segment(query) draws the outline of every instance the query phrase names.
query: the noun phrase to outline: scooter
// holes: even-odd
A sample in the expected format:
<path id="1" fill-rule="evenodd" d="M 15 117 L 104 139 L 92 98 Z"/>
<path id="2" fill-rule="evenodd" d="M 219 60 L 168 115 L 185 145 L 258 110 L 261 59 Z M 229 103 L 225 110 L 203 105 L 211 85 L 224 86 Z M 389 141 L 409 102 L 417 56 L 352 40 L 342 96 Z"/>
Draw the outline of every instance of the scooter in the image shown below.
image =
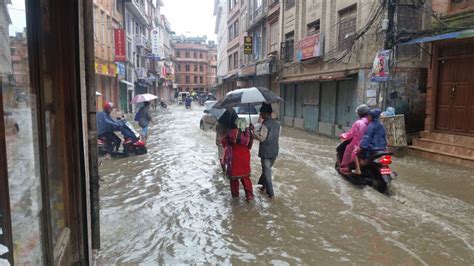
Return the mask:
<path id="1" fill-rule="evenodd" d="M 118 151 L 111 153 L 112 157 L 127 157 L 131 155 L 141 155 L 147 153 L 147 148 L 144 142 L 140 140 L 140 135 L 131 124 L 127 121 L 123 119 L 116 120 L 120 125 L 120 131 L 123 136 L 122 147 L 123 145 L 123 152 Z M 104 138 L 99 138 L 97 142 L 98 152 L 98 156 L 105 156 L 108 152 L 109 142 Z"/>
<path id="2" fill-rule="evenodd" d="M 361 175 L 359 175 L 352 173 L 348 175 L 341 172 L 340 167 L 345 150 L 347 146 L 350 142 L 350 140 L 343 141 L 336 149 L 337 151 L 337 160 L 335 166 L 336 171 L 345 178 L 345 179 L 354 184 L 363 186 L 366 185 L 371 186 L 381 193 L 386 194 L 388 193 L 388 186 L 392 180 L 392 176 L 396 176 L 396 173 L 392 172 L 390 168 L 390 164 L 392 163 L 392 155 L 389 151 L 385 151 L 375 152 L 368 161 L 366 165 L 361 165 Z"/>

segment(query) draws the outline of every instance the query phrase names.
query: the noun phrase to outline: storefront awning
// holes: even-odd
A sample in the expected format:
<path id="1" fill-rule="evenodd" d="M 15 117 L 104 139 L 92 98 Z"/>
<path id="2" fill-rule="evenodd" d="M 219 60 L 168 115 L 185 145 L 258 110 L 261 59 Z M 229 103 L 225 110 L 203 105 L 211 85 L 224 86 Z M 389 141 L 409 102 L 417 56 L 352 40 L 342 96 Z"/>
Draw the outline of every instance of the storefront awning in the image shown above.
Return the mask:
<path id="1" fill-rule="evenodd" d="M 447 33 L 436 35 L 423 37 L 415 39 L 412 40 L 404 43 L 399 44 L 404 45 L 422 43 L 431 42 L 449 39 L 460 39 L 465 38 L 474 37 L 474 29 L 470 29 L 468 30 L 460 31 Z"/>
<path id="2" fill-rule="evenodd" d="M 285 78 L 284 78 L 279 82 L 284 84 L 286 83 L 290 83 L 311 82 L 320 81 L 320 82 L 324 81 L 345 80 L 354 78 L 350 76 L 352 76 L 360 71 L 358 69 L 354 69 L 352 70 L 342 71 L 338 72 L 319 74 L 308 75 L 302 76 L 296 76 Z"/>

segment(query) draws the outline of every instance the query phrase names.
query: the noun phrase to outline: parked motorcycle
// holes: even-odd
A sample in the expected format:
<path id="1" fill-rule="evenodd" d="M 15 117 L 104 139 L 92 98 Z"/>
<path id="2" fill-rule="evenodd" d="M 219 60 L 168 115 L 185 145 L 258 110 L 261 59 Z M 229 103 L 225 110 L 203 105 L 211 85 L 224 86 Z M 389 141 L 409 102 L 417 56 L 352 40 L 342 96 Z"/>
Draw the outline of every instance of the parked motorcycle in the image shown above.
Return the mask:
<path id="1" fill-rule="evenodd" d="M 392 161 L 391 153 L 387 151 L 383 151 L 374 153 L 369 160 L 367 164 L 363 166 L 361 164 L 361 175 L 357 175 L 353 173 L 346 175 L 340 171 L 340 164 L 342 160 L 345 150 L 347 146 L 350 142 L 350 140 L 346 140 L 339 145 L 336 149 L 337 151 L 337 160 L 335 166 L 336 171 L 350 182 L 356 185 L 368 185 L 374 187 L 378 191 L 385 194 L 388 193 L 388 186 L 392 180 L 392 175 L 397 175 L 389 168 Z"/>
<path id="2" fill-rule="evenodd" d="M 127 121 L 123 119 L 116 120 L 120 125 L 120 131 L 123 136 L 122 144 L 123 148 L 122 152 L 117 151 L 110 154 L 114 157 L 126 157 L 132 155 L 141 155 L 147 153 L 147 148 L 144 142 L 140 140 L 140 135 L 131 124 Z M 108 148 L 110 144 L 108 142 L 105 138 L 99 138 L 97 142 L 98 152 L 98 156 L 105 156 L 108 152 Z"/>

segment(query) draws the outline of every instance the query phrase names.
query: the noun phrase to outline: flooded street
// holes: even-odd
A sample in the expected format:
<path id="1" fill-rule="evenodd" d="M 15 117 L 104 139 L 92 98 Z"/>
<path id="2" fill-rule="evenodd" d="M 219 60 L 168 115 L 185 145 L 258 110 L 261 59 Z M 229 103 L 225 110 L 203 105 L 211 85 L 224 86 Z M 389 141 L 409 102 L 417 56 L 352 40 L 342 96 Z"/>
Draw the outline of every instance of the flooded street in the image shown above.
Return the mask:
<path id="1" fill-rule="evenodd" d="M 272 201 L 258 192 L 256 184 L 260 173 L 260 161 L 257 156 L 258 144 L 254 145 L 252 156 L 252 177 L 256 198 L 251 204 L 246 202 L 242 190 L 240 199 L 231 199 L 228 181 L 223 177 L 217 158 L 214 132 L 202 132 L 198 126 L 203 109 L 193 105 L 193 110 L 185 110 L 183 106 L 172 106 L 157 113 L 157 125 L 152 127 L 148 144 L 149 153 L 141 156 L 105 161 L 101 167 L 101 221 L 102 245 L 98 258 L 100 264 L 115 263 L 219 263 L 312 264 L 376 264 L 435 265 L 472 265 L 474 258 L 474 176 L 470 170 L 408 157 L 394 159 L 393 170 L 399 173 L 399 178 L 393 181 L 392 195 L 388 197 L 370 188 L 359 189 L 344 180 L 334 171 L 334 157 L 337 141 L 285 128 L 280 139 L 281 151 L 274 167 L 274 182 L 276 198 Z"/>

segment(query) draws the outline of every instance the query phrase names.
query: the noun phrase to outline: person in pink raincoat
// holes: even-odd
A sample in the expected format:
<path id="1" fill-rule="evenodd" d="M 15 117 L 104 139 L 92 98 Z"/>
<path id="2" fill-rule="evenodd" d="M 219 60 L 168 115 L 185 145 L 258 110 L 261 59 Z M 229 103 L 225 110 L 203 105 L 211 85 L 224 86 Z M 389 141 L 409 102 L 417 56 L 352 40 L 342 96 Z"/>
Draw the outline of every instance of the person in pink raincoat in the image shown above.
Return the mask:
<path id="1" fill-rule="evenodd" d="M 359 144 L 363 137 L 367 129 L 369 122 L 367 117 L 370 109 L 367 105 L 364 104 L 357 107 L 356 112 L 359 118 L 358 120 L 354 122 L 350 131 L 342 134 L 339 137 L 340 139 L 345 141 L 350 139 L 351 141 L 347 146 L 345 150 L 341 164 L 341 172 L 345 174 L 350 174 L 350 165 L 357 157 L 356 149 L 359 145 Z"/>

